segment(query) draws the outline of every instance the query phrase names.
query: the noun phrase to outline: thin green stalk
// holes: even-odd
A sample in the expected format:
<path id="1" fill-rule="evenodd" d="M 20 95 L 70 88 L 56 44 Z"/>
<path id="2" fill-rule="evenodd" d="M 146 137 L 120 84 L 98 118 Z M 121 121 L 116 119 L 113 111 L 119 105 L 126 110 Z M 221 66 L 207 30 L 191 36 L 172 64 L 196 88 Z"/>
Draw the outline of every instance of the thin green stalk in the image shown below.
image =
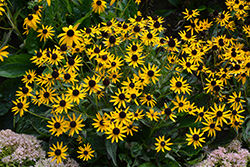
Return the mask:
<path id="1" fill-rule="evenodd" d="M 247 86 L 245 86 L 244 91 L 244 95 L 246 102 L 247 107 L 246 108 L 247 112 L 250 114 L 249 106 L 248 105 L 247 92 Z"/>
<path id="2" fill-rule="evenodd" d="M 124 57 L 125 55 L 125 54 L 121 47 L 120 46 L 119 44 L 118 46 L 119 48 L 123 54 Z"/>
<path id="3" fill-rule="evenodd" d="M 35 116 L 45 120 L 50 121 L 50 119 L 39 115 L 32 112 L 28 110 L 27 112 Z"/>
<path id="4" fill-rule="evenodd" d="M 131 1 L 132 0 L 129 0 L 129 1 L 126 6 L 121 15 L 120 16 L 121 19 L 122 17 L 124 14 L 124 13 L 128 7 Z"/>
<path id="5" fill-rule="evenodd" d="M 115 11 L 114 15 L 116 16 L 116 13 L 118 8 L 118 4 L 119 0 L 117 0 L 116 5 Z"/>
<path id="6" fill-rule="evenodd" d="M 203 74 L 201 71 L 200 75 L 202 84 L 202 88 L 204 89 Z"/>

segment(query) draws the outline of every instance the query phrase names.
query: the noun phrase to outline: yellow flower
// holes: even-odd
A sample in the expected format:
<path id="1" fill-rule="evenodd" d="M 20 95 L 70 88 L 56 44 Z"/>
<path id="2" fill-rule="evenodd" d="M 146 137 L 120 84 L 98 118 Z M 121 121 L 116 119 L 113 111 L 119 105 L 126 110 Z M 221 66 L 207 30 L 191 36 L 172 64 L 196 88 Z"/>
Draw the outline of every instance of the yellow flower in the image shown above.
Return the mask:
<path id="1" fill-rule="evenodd" d="M 67 146 L 64 146 L 63 148 L 63 143 L 62 141 L 59 145 L 59 142 L 57 142 L 57 146 L 56 147 L 53 143 L 53 147 L 51 147 L 49 148 L 53 151 L 52 152 L 48 152 L 49 156 L 48 154 L 49 157 L 53 157 L 52 162 L 56 159 L 57 159 L 57 164 L 62 163 L 62 159 L 66 159 L 67 154 L 65 153 L 67 150 L 68 149 Z"/>
<path id="2" fill-rule="evenodd" d="M 195 149 L 198 147 L 196 146 L 201 147 L 202 147 L 201 142 L 204 142 L 205 144 L 205 137 L 202 137 L 204 133 L 202 133 L 204 132 L 200 133 L 200 129 L 196 130 L 196 129 L 195 127 L 193 132 L 192 130 L 189 126 L 189 129 L 191 133 L 191 136 L 190 134 L 186 134 L 186 136 L 189 138 L 185 139 L 189 142 L 188 143 L 187 145 L 191 145 L 193 143 Z"/>
<path id="3" fill-rule="evenodd" d="M 96 12 L 94 13 L 99 13 L 99 14 L 104 12 L 106 7 L 107 7 L 106 4 L 106 2 L 102 0 L 93 0 L 92 5 L 92 9 L 93 7 L 92 11 Z"/>
<path id="4" fill-rule="evenodd" d="M 154 144 L 158 147 L 155 148 L 156 151 L 157 149 L 157 153 L 160 151 L 164 152 L 165 150 L 170 151 L 171 149 L 171 148 L 167 146 L 172 145 L 173 145 L 173 143 L 169 143 L 170 139 L 170 138 L 166 140 L 165 141 L 165 136 L 159 136 L 159 138 L 156 138 L 157 142 L 157 143 Z"/>
<path id="5" fill-rule="evenodd" d="M 60 38 L 59 42 L 61 46 L 61 44 L 66 44 L 68 46 L 72 46 L 73 44 L 74 43 L 78 45 L 80 45 L 80 42 L 82 42 L 81 33 L 77 28 L 79 24 L 77 24 L 73 27 L 71 24 L 69 27 L 64 27 L 61 29 L 65 32 L 60 34 L 59 33 L 58 38 Z"/>

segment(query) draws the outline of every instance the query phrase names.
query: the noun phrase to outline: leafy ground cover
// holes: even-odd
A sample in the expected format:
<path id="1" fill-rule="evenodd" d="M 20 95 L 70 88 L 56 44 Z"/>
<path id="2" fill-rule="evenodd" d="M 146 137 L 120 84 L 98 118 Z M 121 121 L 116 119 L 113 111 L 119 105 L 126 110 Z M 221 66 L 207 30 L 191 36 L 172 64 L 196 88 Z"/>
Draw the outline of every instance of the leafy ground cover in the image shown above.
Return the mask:
<path id="1" fill-rule="evenodd" d="M 250 55 L 249 40 L 250 32 L 248 11 L 250 3 L 246 1 L 228 0 L 223 2 L 167 1 L 167 5 L 158 10 L 152 11 L 152 2 L 125 0 L 120 1 L 84 0 L 8 1 L 1 0 L 0 6 L 1 24 L 0 75 L 3 81 L 0 87 L 0 129 L 11 129 L 15 132 L 36 136 L 49 159 L 38 157 L 24 161 L 12 161 L 12 155 L 17 152 L 15 147 L 6 144 L 4 137 L 0 139 L 1 158 L 5 160 L 0 162 L 1 166 L 20 165 L 28 166 L 45 163 L 67 164 L 69 158 L 75 159 L 69 162 L 83 166 L 161 166 L 224 165 L 247 166 L 249 159 L 249 130 L 250 126 L 249 115 L 249 91 Z M 9 131 L 0 131 L 4 134 L 18 135 Z M 168 23 L 169 16 L 176 19 Z M 212 159 L 218 155 L 220 159 Z"/>

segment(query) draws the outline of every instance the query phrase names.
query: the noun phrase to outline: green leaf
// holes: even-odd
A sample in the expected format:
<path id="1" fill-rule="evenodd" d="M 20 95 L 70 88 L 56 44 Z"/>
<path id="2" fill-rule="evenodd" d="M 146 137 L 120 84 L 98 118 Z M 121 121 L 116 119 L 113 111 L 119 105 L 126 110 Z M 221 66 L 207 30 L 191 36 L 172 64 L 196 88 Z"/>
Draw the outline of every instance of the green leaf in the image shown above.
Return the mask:
<path id="1" fill-rule="evenodd" d="M 198 9 L 197 7 L 198 11 L 202 11 L 206 9 L 206 6 L 202 5 L 203 6 L 199 6 Z"/>
<path id="2" fill-rule="evenodd" d="M 105 140 L 106 149 L 108 153 L 108 154 L 111 158 L 115 166 L 117 166 L 116 158 L 117 144 L 118 143 L 111 143 L 111 141 L 109 140 Z"/>
<path id="3" fill-rule="evenodd" d="M 139 167 L 157 167 L 151 162 L 146 162 L 148 163 L 144 163 L 138 166 Z"/>
<path id="4" fill-rule="evenodd" d="M 91 11 L 86 14 L 85 15 L 85 16 L 75 22 L 74 26 L 78 24 L 79 23 L 80 24 L 86 19 L 90 17 L 92 13 L 92 11 Z"/>
<path id="5" fill-rule="evenodd" d="M 165 17 L 169 16 L 171 14 L 177 10 L 170 9 L 168 10 L 157 10 L 153 13 L 160 16 Z"/>
<path id="6" fill-rule="evenodd" d="M 37 67 L 33 64 L 31 64 L 30 59 L 33 56 L 29 54 L 20 54 L 18 55 L 13 55 L 8 57 L 8 59 L 4 59 L 6 60 L 4 62 L 0 62 L 0 76 L 6 77 L 9 78 L 13 78 L 23 76 L 27 70 L 31 69 L 35 69 Z"/>
<path id="7" fill-rule="evenodd" d="M 131 159 L 128 155 L 129 154 L 124 154 L 120 153 L 118 156 L 121 161 L 126 161 L 127 163 L 127 164 L 131 165 L 132 164 L 132 160 Z"/>
<path id="8" fill-rule="evenodd" d="M 141 145 L 139 143 L 135 142 L 134 142 L 133 146 L 131 148 L 131 153 L 132 157 L 136 157 L 143 154 L 141 153 L 143 152 L 142 149 L 143 149 Z"/>
<path id="9" fill-rule="evenodd" d="M 180 0 L 168 0 L 170 4 L 171 3 L 173 6 L 178 7 L 179 1 Z"/>

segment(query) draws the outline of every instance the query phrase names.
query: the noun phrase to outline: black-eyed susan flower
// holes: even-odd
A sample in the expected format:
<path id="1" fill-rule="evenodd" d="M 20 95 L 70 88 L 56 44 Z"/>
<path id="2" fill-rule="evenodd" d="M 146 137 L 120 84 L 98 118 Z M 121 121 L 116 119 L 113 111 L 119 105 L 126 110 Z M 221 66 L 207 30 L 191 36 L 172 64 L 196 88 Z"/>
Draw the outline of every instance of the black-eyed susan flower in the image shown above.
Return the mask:
<path id="1" fill-rule="evenodd" d="M 40 97 L 39 91 L 36 90 L 35 93 L 34 97 L 33 95 L 31 100 L 33 104 L 40 106 L 42 104 L 40 100 L 40 99 L 39 95 Z"/>
<path id="2" fill-rule="evenodd" d="M 79 81 L 76 79 L 76 78 L 78 74 L 77 72 L 69 70 L 68 71 L 64 69 L 62 69 L 62 72 L 59 77 L 63 79 L 63 81 L 61 82 L 68 83 L 72 83 L 73 85 L 77 82 Z"/>
<path id="3" fill-rule="evenodd" d="M 56 108 L 55 112 L 56 110 L 56 113 L 60 113 L 61 114 L 64 110 L 67 114 L 69 108 L 70 110 L 72 106 L 73 107 L 72 101 L 69 96 L 65 96 L 63 93 L 62 96 L 63 97 L 57 96 L 57 99 L 55 99 L 55 103 L 57 103 L 52 106 Z"/>
<path id="4" fill-rule="evenodd" d="M 117 96 L 111 96 L 112 100 L 111 98 L 110 102 L 114 102 L 113 106 L 114 104 L 114 106 L 118 104 L 118 107 L 119 109 L 122 105 L 125 109 L 126 107 L 126 103 L 125 103 L 127 100 L 128 96 L 124 89 L 120 90 L 118 87 L 118 92 L 115 92 L 115 95 Z"/>
<path id="5" fill-rule="evenodd" d="M 240 91 L 238 96 L 236 92 L 233 92 L 233 95 L 230 95 L 228 101 L 228 103 L 232 103 L 230 107 L 231 108 L 232 107 L 237 108 L 239 105 L 242 109 L 243 108 L 242 103 L 246 102 L 246 101 L 241 99 L 241 93 Z"/>
<path id="6" fill-rule="evenodd" d="M 101 91 L 104 87 L 105 86 L 99 85 L 99 83 L 101 79 L 100 77 L 96 77 L 95 74 L 91 79 L 88 75 L 84 80 L 85 83 L 81 85 L 85 88 L 87 89 L 85 89 L 86 93 L 88 90 L 90 95 L 93 93 L 91 92 L 96 93 L 97 91 Z"/>
<path id="7" fill-rule="evenodd" d="M 92 154 L 96 151 L 92 150 L 91 146 L 88 142 L 87 144 L 88 145 L 84 144 L 84 149 L 82 146 L 78 147 L 80 151 L 78 151 L 76 152 L 80 154 L 77 158 L 83 159 L 83 161 L 87 161 L 89 160 L 93 157 L 95 156 Z"/>
<path id="8" fill-rule="evenodd" d="M 154 31 L 149 31 L 151 32 L 147 31 L 143 31 L 145 32 L 142 32 L 141 36 L 141 40 L 144 44 L 144 45 L 148 46 L 151 45 L 155 45 L 157 43 L 157 39 L 158 33 L 157 33 Z"/>
<path id="9" fill-rule="evenodd" d="M 173 90 L 176 94 L 176 91 L 179 95 L 182 91 L 183 94 L 188 93 L 190 96 L 190 92 L 192 92 L 190 88 L 191 88 L 187 82 L 186 84 L 187 80 L 183 80 L 183 77 L 179 76 L 180 77 L 172 77 L 172 79 L 170 81 L 170 86 L 171 86 L 170 90 Z"/>
<path id="10" fill-rule="evenodd" d="M 206 122 L 203 122 L 201 123 L 207 127 L 203 127 L 202 129 L 204 133 L 205 132 L 208 131 L 208 136 L 207 136 L 208 138 L 211 134 L 211 137 L 216 136 L 216 131 L 221 131 L 221 128 L 217 126 L 216 122 L 213 121 L 213 119 L 205 119 Z"/>
<path id="11" fill-rule="evenodd" d="M 114 114 L 113 119 L 115 119 L 115 123 L 116 122 L 120 124 L 123 124 L 128 125 L 131 121 L 131 119 L 133 115 L 129 110 L 128 112 L 129 107 L 128 106 L 125 110 L 121 109 L 118 109 L 116 106 L 115 108 L 116 112 Z"/>
<path id="12" fill-rule="evenodd" d="M 68 46 L 72 46 L 73 44 L 74 43 L 79 45 L 80 43 L 81 41 L 82 43 L 82 38 L 81 38 L 82 36 L 80 31 L 78 30 L 77 29 L 79 24 L 77 24 L 74 26 L 70 25 L 69 27 L 64 27 L 61 29 L 65 32 L 60 34 L 59 33 L 58 38 L 60 38 L 59 42 L 61 46 L 61 44 L 66 44 Z"/>
<path id="13" fill-rule="evenodd" d="M 22 117 L 24 113 L 24 111 L 28 111 L 29 103 L 31 102 L 27 102 L 27 99 L 25 98 L 18 98 L 20 99 L 16 99 L 16 101 L 12 101 L 15 106 L 11 108 L 11 111 L 16 113 L 13 114 L 16 115 L 18 113 L 20 113 L 20 117 Z"/>
<path id="14" fill-rule="evenodd" d="M 165 38 L 167 39 L 166 42 L 167 40 L 167 45 L 164 47 L 166 50 L 176 52 L 174 51 L 178 52 L 178 50 L 179 52 L 178 47 L 180 47 L 180 43 L 179 45 L 180 41 L 179 43 L 178 40 L 175 38 L 169 37 Z"/>
<path id="15" fill-rule="evenodd" d="M 244 116 L 241 114 L 246 110 L 242 109 L 241 108 L 239 104 L 236 108 L 234 105 L 232 110 L 229 110 L 231 114 L 230 119 L 231 120 L 235 120 L 244 119 Z"/>
<path id="16" fill-rule="evenodd" d="M 134 102 L 138 107 L 139 105 L 139 104 L 137 100 L 137 98 L 143 93 L 138 91 L 140 90 L 135 89 L 133 90 L 128 91 L 128 96 L 129 100 L 128 98 L 127 102 Z"/>
<path id="17" fill-rule="evenodd" d="M 110 35 L 110 36 L 103 41 L 103 42 L 106 47 L 107 48 L 116 46 L 120 44 L 121 42 L 120 38 L 119 38 L 114 35 Z"/>
<path id="18" fill-rule="evenodd" d="M 113 143 L 115 141 L 117 144 L 119 140 L 119 139 L 123 141 L 123 138 L 127 136 L 124 135 L 125 132 L 126 134 L 126 126 L 125 126 L 122 124 L 114 123 L 110 123 L 108 129 L 107 127 L 107 131 L 104 133 L 108 135 L 107 138 L 108 139 L 112 138 L 111 139 L 111 143 Z"/>
<path id="19" fill-rule="evenodd" d="M 139 65 L 143 65 L 145 61 L 143 59 L 146 57 L 141 54 L 138 54 L 134 53 L 136 54 L 131 54 L 125 55 L 124 61 L 125 60 L 128 64 L 129 62 L 129 66 L 133 66 L 133 68 L 135 68 L 139 66 Z"/>
<path id="20" fill-rule="evenodd" d="M 206 87 L 203 89 L 206 90 L 207 88 L 207 92 L 205 93 L 213 92 L 215 87 L 215 86 L 219 85 L 218 86 L 222 87 L 223 85 L 221 80 L 217 80 L 216 78 L 211 78 L 210 81 L 207 77 L 206 80 L 208 83 L 206 83 Z"/>
<path id="21" fill-rule="evenodd" d="M 86 90 L 82 89 L 82 85 L 75 85 L 77 86 L 72 86 L 72 88 L 68 88 L 66 96 L 69 96 L 73 102 L 77 102 L 75 103 L 79 104 L 81 99 L 83 99 L 86 95 L 85 91 Z"/>
<path id="22" fill-rule="evenodd" d="M 92 11 L 94 11 L 94 12 L 99 14 L 104 12 L 106 7 L 107 7 L 106 4 L 107 3 L 103 0 L 93 0 L 92 5 L 92 9 L 93 7 Z"/>
<path id="23" fill-rule="evenodd" d="M 25 86 L 21 87 L 19 87 L 20 91 L 16 91 L 16 96 L 20 98 L 25 98 L 33 95 L 31 94 L 32 88 L 26 84 Z"/>
<path id="24" fill-rule="evenodd" d="M 204 110 L 204 106 L 203 106 L 199 108 L 197 107 L 195 111 L 197 112 L 196 117 L 197 115 L 197 118 L 195 122 L 195 124 L 198 120 L 200 123 L 202 119 L 206 119 L 207 118 L 207 114 Z"/>
<path id="25" fill-rule="evenodd" d="M 110 72 L 114 72 L 121 69 L 121 67 L 123 64 L 123 59 L 122 61 L 121 57 L 116 56 L 112 55 L 109 61 L 110 65 L 110 67 L 108 71 Z"/>
<path id="26" fill-rule="evenodd" d="M 4 61 L 4 57 L 6 57 L 7 59 L 9 52 L 5 51 L 3 51 L 9 47 L 7 46 L 3 46 L 0 50 L 0 60 L 3 61 Z M 1 13 L 1 12 L 0 11 L 0 13 Z"/>
<path id="27" fill-rule="evenodd" d="M 188 105 L 188 101 L 185 100 L 188 99 L 183 97 L 185 96 L 181 96 L 181 97 L 180 99 L 178 95 L 176 98 L 176 101 L 172 101 L 175 106 L 174 105 L 173 110 L 176 109 L 178 109 L 178 112 L 183 112 L 184 110 L 184 113 L 187 109 Z"/>
<path id="28" fill-rule="evenodd" d="M 157 142 L 158 143 L 155 143 L 156 148 L 154 149 L 157 150 L 157 154 L 159 151 L 165 152 L 165 150 L 170 151 L 171 149 L 169 146 L 174 144 L 169 142 L 170 140 L 170 138 L 166 140 L 165 141 L 165 136 L 159 136 L 159 138 L 155 138 Z"/>
<path id="29" fill-rule="evenodd" d="M 53 64 L 58 65 L 61 61 L 62 63 L 62 61 L 64 58 L 64 56 L 60 53 L 61 52 L 55 49 L 53 49 L 51 53 L 51 55 L 48 60 L 48 61 L 51 65 L 55 65 Z"/>
<path id="30" fill-rule="evenodd" d="M 225 26 L 228 22 L 231 17 L 232 17 L 229 12 L 230 11 L 222 11 L 224 12 L 220 13 L 216 19 L 217 24 L 220 24 L 221 26 Z"/>
<path id="31" fill-rule="evenodd" d="M 239 127 L 240 129 L 240 127 L 244 121 L 245 120 L 240 119 L 236 120 L 237 119 L 233 120 L 230 120 L 232 121 L 228 124 L 232 125 L 230 126 L 236 129 L 237 132 Z"/>
<path id="32" fill-rule="evenodd" d="M 188 10 L 186 7 L 185 12 L 181 12 L 185 15 L 184 18 L 184 19 L 188 20 L 196 17 L 200 15 L 198 9 L 192 10 Z"/>
<path id="33" fill-rule="evenodd" d="M 132 121 L 126 125 L 126 129 L 127 135 L 131 134 L 129 135 L 133 136 L 133 131 L 136 132 L 138 132 L 138 127 L 133 125 L 133 121 Z"/>
<path id="34" fill-rule="evenodd" d="M 189 128 L 191 135 L 190 134 L 186 134 L 188 143 L 187 145 L 189 145 L 193 144 L 194 148 L 196 149 L 198 147 L 202 147 L 201 141 L 202 142 L 206 143 L 205 142 L 205 137 L 202 137 L 204 133 L 202 133 L 204 132 L 200 133 L 200 129 L 196 130 L 196 128 L 194 128 L 194 132 L 189 126 Z"/>
<path id="35" fill-rule="evenodd" d="M 149 106 L 154 107 L 156 103 L 156 101 L 154 99 L 153 95 L 149 93 L 147 94 L 144 93 L 142 98 L 141 96 L 140 99 L 141 105 L 145 104 L 146 102 L 147 106 Z"/>
<path id="36" fill-rule="evenodd" d="M 191 33 L 197 32 L 198 34 L 200 27 L 198 27 L 198 23 L 199 19 L 197 18 L 193 20 L 191 18 L 190 23 L 190 25 L 184 26 L 186 29 L 186 31 L 191 31 Z"/>
<path id="37" fill-rule="evenodd" d="M 111 72 L 111 70 L 108 75 L 109 79 L 111 79 L 111 82 L 115 84 L 117 83 L 115 82 L 120 82 L 119 78 L 121 78 L 121 75 L 124 73 L 119 73 L 119 70 L 115 71 Z"/>
<path id="38" fill-rule="evenodd" d="M 24 72 L 27 74 L 23 76 L 22 81 L 23 83 L 27 84 L 31 83 L 35 80 L 36 74 L 34 70 L 29 70 Z"/>
<path id="39" fill-rule="evenodd" d="M 63 66 L 67 69 L 65 70 L 72 71 L 78 71 L 80 66 L 83 66 L 82 61 L 80 56 L 79 58 L 78 54 L 75 58 L 70 57 L 69 59 L 68 57 L 68 60 L 65 66 Z"/>
<path id="40" fill-rule="evenodd" d="M 194 64 L 194 60 L 190 60 L 192 59 L 189 57 L 185 58 L 187 59 L 181 58 L 183 59 L 179 61 L 179 63 L 183 68 L 183 70 L 187 70 L 188 72 L 192 74 L 192 71 L 196 71 L 197 70 L 197 66 Z"/>
<path id="41" fill-rule="evenodd" d="M 40 10 L 44 7 L 36 5 L 33 7 L 33 8 L 37 16 L 38 15 L 40 18 L 41 16 L 41 14 L 42 10 Z"/>
<path id="42" fill-rule="evenodd" d="M 155 85 L 157 80 L 158 81 L 160 79 L 156 78 L 162 75 L 160 73 L 159 75 L 160 69 L 157 70 L 157 67 L 154 63 L 151 68 L 150 64 L 148 64 L 148 68 L 144 65 L 143 69 L 142 67 L 143 75 L 145 75 L 147 79 L 151 79 Z"/>
<path id="43" fill-rule="evenodd" d="M 227 124 L 228 124 L 227 120 L 225 120 L 230 118 L 230 114 L 229 112 L 231 111 L 224 111 L 225 109 L 226 104 L 221 105 L 221 104 L 217 106 L 216 102 L 215 104 L 214 102 L 214 107 L 211 106 L 210 109 L 211 107 L 212 112 L 206 112 L 210 115 L 209 118 L 216 118 L 216 124 L 220 125 L 221 127 L 223 126 L 223 122 Z"/>
<path id="44" fill-rule="evenodd" d="M 170 118 L 174 123 L 175 121 L 174 117 L 175 118 L 178 116 L 174 115 L 174 114 L 172 110 L 170 110 L 172 109 L 168 107 L 166 103 L 164 103 L 164 108 L 161 112 L 163 116 L 164 114 L 166 116 L 165 119 Z"/>
<path id="45" fill-rule="evenodd" d="M 149 77 L 145 76 L 147 75 L 142 74 L 140 70 L 139 69 L 138 74 L 137 76 L 135 73 L 133 75 L 136 81 L 141 81 L 139 82 L 141 86 L 141 89 L 143 89 L 143 86 L 147 86 L 150 82 Z"/>
<path id="46" fill-rule="evenodd" d="M 132 120 L 135 121 L 133 120 L 138 120 L 143 119 L 143 118 L 145 114 L 143 114 L 143 110 L 139 111 L 139 109 L 137 109 L 136 112 L 133 113 L 133 115 Z"/>
<path id="47" fill-rule="evenodd" d="M 52 116 L 51 120 L 53 121 L 48 121 L 49 125 L 46 126 L 52 129 L 49 130 L 53 136 L 55 133 L 55 136 L 59 136 L 64 133 L 66 132 L 67 125 L 66 120 L 65 122 L 63 115 L 62 117 L 60 116 L 56 117 L 58 116 L 54 115 L 54 119 Z"/>
<path id="48" fill-rule="evenodd" d="M 98 112 L 96 115 L 96 119 L 94 118 L 93 120 L 96 122 L 91 124 L 95 127 L 93 128 L 97 128 L 97 132 L 101 131 L 102 132 L 107 130 L 109 124 L 108 124 L 106 115 L 100 116 L 102 115 Z"/>
<path id="49" fill-rule="evenodd" d="M 138 25 L 140 27 L 144 27 L 145 23 L 145 21 L 143 17 L 142 18 L 142 13 L 139 11 L 138 10 L 136 15 L 134 15 L 133 19 L 132 17 L 128 19 L 132 25 Z"/>
<path id="50" fill-rule="evenodd" d="M 160 113 L 156 111 L 154 111 L 151 107 L 147 113 L 146 111 L 146 115 L 151 121 L 155 120 L 157 122 L 159 118 L 158 114 L 159 116 L 160 114 Z"/>
<path id="51" fill-rule="evenodd" d="M 48 154 L 49 157 L 53 157 L 52 162 L 56 159 L 57 159 L 57 164 L 62 163 L 62 159 L 68 159 L 66 158 L 67 154 L 65 153 L 68 149 L 66 144 L 63 148 L 63 142 L 62 142 L 59 144 L 58 140 L 57 142 L 57 146 L 53 145 L 55 144 L 51 145 L 54 146 L 49 148 L 53 151 L 52 152 L 48 152 L 49 156 Z"/>
<path id="52" fill-rule="evenodd" d="M 138 90 L 139 86 L 140 86 L 139 82 L 134 79 L 131 79 L 130 81 L 129 77 L 127 77 L 127 81 L 123 81 L 122 84 L 123 85 L 122 89 L 127 90 L 125 91 L 129 92 L 133 90 Z"/>
<path id="53" fill-rule="evenodd" d="M 48 106 L 49 102 L 52 102 L 53 103 L 55 99 L 55 96 L 57 96 L 57 93 L 54 92 L 57 90 L 50 88 L 48 88 L 44 89 L 43 86 L 41 90 L 40 88 L 39 98 L 40 102 L 44 104 L 47 104 Z"/>
<path id="54" fill-rule="evenodd" d="M 25 18 L 24 21 L 23 27 L 29 27 L 34 29 L 35 31 L 37 28 L 37 24 L 41 23 L 40 22 L 40 19 L 38 15 L 34 14 L 29 14 L 28 17 Z"/>
<path id="55" fill-rule="evenodd" d="M 67 121 L 67 126 L 66 131 L 70 130 L 69 135 L 70 136 L 72 136 L 73 138 L 74 133 L 79 134 L 79 131 L 82 131 L 82 127 L 86 126 L 83 124 L 82 123 L 83 119 L 81 119 L 81 116 L 83 115 L 78 115 L 80 116 L 76 119 L 75 113 L 74 112 L 72 117 L 69 117 L 71 116 L 67 114 L 68 117 L 70 121 Z"/>
<path id="56" fill-rule="evenodd" d="M 106 22 L 102 22 L 103 27 L 102 25 L 101 30 L 102 31 L 107 32 L 109 34 L 113 33 L 114 28 L 117 26 L 117 22 L 115 18 L 112 18 L 111 20 L 105 23 Z M 109 36 L 108 34 L 107 38 Z"/>
<path id="57" fill-rule="evenodd" d="M 41 49 L 37 51 L 35 49 L 35 54 L 37 54 L 31 57 L 33 58 L 29 59 L 33 62 L 31 63 L 36 63 L 34 64 L 38 65 L 38 67 L 42 66 L 44 63 L 44 57 L 43 52 Z"/>
<path id="58" fill-rule="evenodd" d="M 45 25 L 47 26 L 42 25 L 42 29 L 37 30 L 38 33 L 40 33 L 36 36 L 39 37 L 40 37 L 40 41 L 44 40 L 45 43 L 47 39 L 51 39 L 53 38 L 51 37 L 55 35 L 52 33 L 56 32 L 54 31 L 52 26 Z"/>

